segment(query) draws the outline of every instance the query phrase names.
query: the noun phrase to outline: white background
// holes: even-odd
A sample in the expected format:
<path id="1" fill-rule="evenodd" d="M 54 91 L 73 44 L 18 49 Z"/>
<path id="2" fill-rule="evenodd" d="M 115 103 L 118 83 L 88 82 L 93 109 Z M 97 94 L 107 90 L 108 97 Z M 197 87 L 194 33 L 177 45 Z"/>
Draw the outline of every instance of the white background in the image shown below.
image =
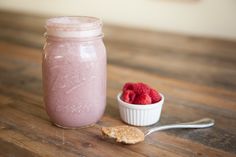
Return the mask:
<path id="1" fill-rule="evenodd" d="M 154 30 L 172 32 L 178 32 L 192 35 L 223 38 L 236 40 L 236 0 L 190 0 L 188 3 L 188 0 L 183 1 L 179 0 L 175 1 L 176 0 L 19 0 L 0 0 L 0 10 L 10 10 L 36 14 L 59 16 L 57 15 L 83 15 L 96 16 L 102 18 L 107 23 L 120 25 L 124 26 L 135 27 Z"/>

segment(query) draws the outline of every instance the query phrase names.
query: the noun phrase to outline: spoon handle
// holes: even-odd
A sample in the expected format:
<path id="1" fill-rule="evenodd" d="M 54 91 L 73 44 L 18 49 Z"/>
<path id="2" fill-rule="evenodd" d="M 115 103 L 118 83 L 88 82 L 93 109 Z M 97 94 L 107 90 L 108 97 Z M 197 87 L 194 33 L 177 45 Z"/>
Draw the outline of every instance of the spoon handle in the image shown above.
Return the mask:
<path id="1" fill-rule="evenodd" d="M 214 120 L 209 118 L 204 118 L 196 121 L 183 123 L 175 124 L 165 125 L 152 128 L 151 128 L 147 130 L 146 129 L 145 136 L 146 136 L 152 133 L 157 131 L 170 129 L 181 128 L 205 128 L 210 127 L 214 125 Z"/>

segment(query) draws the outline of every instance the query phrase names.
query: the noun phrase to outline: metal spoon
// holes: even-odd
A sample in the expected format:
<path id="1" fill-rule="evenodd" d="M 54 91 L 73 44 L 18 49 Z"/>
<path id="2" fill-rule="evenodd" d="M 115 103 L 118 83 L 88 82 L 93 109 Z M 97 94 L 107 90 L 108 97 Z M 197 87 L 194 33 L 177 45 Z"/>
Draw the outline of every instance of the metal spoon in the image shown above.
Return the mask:
<path id="1" fill-rule="evenodd" d="M 196 121 L 183 123 L 166 125 L 150 128 L 145 131 L 144 132 L 137 128 L 128 126 L 127 125 L 123 126 L 109 127 L 103 127 L 102 129 L 102 133 L 108 137 L 116 139 L 117 142 L 120 142 L 128 144 L 134 144 L 143 141 L 145 137 L 151 134 L 152 133 L 163 130 L 181 128 L 205 128 L 210 127 L 214 125 L 214 120 L 209 118 L 204 118 Z"/>

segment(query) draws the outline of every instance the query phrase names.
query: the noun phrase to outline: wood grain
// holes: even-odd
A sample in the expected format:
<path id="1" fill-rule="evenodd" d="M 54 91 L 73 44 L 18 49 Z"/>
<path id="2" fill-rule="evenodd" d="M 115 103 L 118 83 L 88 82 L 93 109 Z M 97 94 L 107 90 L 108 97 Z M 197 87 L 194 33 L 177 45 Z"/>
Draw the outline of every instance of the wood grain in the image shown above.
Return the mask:
<path id="1" fill-rule="evenodd" d="M 93 127 L 75 130 L 66 130 L 58 128 L 52 125 L 45 111 L 42 98 L 41 71 L 41 55 L 43 44 L 43 25 L 46 18 L 40 16 L 6 12 L 0 11 L 0 18 L 0 142 L 0 156 L 36 156 L 57 156 L 61 157 L 66 156 L 94 157 L 111 156 L 141 156 L 165 156 L 172 157 L 205 156 L 223 156 L 232 157 L 236 156 L 236 42 L 216 39 L 193 37 L 183 35 L 134 29 L 105 25 L 105 42 L 108 52 L 108 82 L 107 107 L 104 115 L 100 121 Z M 136 145 L 124 145 L 102 138 L 99 128 L 105 126 L 112 126 L 124 124 L 120 119 L 115 97 L 126 81 L 142 81 L 150 84 L 164 94 L 166 98 L 160 124 L 164 124 L 195 120 L 204 117 L 213 117 L 216 121 L 214 128 L 189 130 L 175 130 L 165 131 L 150 135 L 145 141 Z"/>

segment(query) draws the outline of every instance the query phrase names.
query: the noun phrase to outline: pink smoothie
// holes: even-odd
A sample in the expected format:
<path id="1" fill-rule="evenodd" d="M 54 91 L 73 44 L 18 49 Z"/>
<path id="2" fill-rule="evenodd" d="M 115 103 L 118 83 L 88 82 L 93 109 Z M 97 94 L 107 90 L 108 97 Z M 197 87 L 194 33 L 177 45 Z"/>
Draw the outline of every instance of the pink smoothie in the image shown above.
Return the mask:
<path id="1" fill-rule="evenodd" d="M 46 26 L 47 30 L 47 41 L 44 48 L 42 67 L 43 73 L 44 103 L 45 101 L 46 110 L 49 116 L 54 123 L 59 126 L 71 128 L 86 126 L 96 123 L 101 117 L 103 115 L 106 103 L 106 51 L 102 39 L 101 24 L 99 19 L 88 17 L 65 17 L 59 18 L 49 19 Z"/>

